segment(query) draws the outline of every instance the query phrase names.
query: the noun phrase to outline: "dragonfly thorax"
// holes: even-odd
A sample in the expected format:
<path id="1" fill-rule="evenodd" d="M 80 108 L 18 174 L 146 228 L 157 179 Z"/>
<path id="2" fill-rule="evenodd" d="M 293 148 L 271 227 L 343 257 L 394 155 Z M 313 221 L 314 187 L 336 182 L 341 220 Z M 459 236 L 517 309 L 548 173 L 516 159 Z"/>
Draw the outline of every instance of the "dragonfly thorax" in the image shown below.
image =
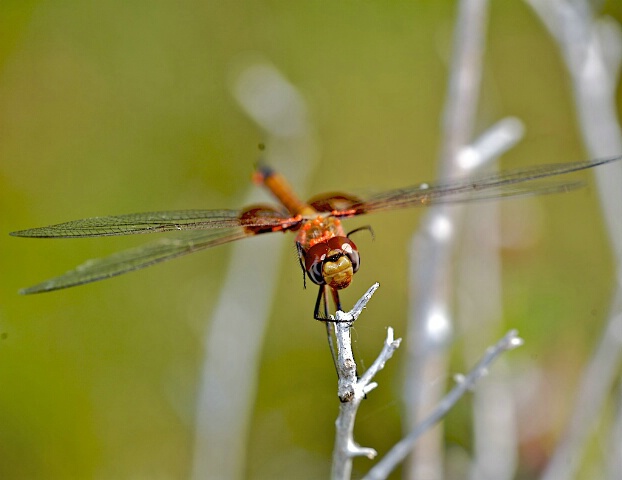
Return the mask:
<path id="1" fill-rule="evenodd" d="M 339 236 L 346 237 L 342 226 L 340 220 L 334 217 L 326 215 L 319 215 L 314 218 L 304 222 L 300 229 L 297 237 L 297 241 L 305 251 L 317 244 L 325 242 L 334 237 Z"/>

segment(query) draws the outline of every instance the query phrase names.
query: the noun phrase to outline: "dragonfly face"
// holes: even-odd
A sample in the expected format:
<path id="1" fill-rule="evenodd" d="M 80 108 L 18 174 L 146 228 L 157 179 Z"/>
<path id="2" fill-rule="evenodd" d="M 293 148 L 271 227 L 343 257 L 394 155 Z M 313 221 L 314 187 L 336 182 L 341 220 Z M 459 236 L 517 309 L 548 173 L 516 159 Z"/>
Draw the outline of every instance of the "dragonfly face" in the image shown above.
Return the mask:
<path id="1" fill-rule="evenodd" d="M 307 273 L 312 282 L 318 285 L 327 285 L 333 289 L 338 290 L 345 288 L 350 285 L 353 274 L 358 271 L 360 264 L 360 256 L 357 247 L 348 237 L 342 236 L 335 236 L 325 241 L 317 243 L 309 249 L 304 252 L 304 264 Z"/>
<path id="2" fill-rule="evenodd" d="M 547 182 L 550 178 L 622 160 L 622 156 L 600 160 L 542 165 L 460 180 L 437 185 L 424 184 L 382 192 L 363 199 L 345 194 L 322 195 L 309 202 L 303 202 L 298 198 L 282 176 L 268 167 L 260 165 L 255 174 L 255 180 L 270 190 L 283 207 L 255 206 L 242 210 L 200 210 L 166 211 L 82 219 L 45 227 L 13 232 L 14 236 L 49 238 L 93 237 L 164 232 L 177 232 L 178 238 L 166 238 L 144 246 L 120 252 L 104 258 L 92 260 L 60 276 L 22 290 L 26 294 L 51 291 L 105 279 L 183 255 L 260 234 L 282 231 L 296 231 L 298 235 L 296 240 L 302 268 L 319 288 L 314 315 L 318 319 L 327 319 L 326 293 L 330 290 L 337 309 L 341 309 L 339 302 L 338 291 L 348 286 L 360 265 L 360 258 L 356 246 L 344 233 L 340 220 L 358 215 L 418 206 L 464 202 L 526 195 L 565 192 L 582 186 L 584 182 L 567 180 Z M 323 314 L 319 308 L 323 300 L 324 305 Z"/>

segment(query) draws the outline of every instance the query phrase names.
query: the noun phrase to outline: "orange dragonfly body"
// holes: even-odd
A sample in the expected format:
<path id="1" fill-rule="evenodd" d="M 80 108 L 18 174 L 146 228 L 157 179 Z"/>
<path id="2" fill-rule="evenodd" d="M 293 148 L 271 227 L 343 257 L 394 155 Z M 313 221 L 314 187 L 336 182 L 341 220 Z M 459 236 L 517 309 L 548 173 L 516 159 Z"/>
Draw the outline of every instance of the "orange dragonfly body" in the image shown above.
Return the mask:
<path id="1" fill-rule="evenodd" d="M 280 206 L 252 206 L 242 210 L 189 210 L 156 212 L 89 218 L 38 228 L 13 232 L 13 236 L 48 238 L 93 237 L 179 231 L 178 237 L 164 239 L 99 259 L 91 260 L 62 275 L 20 291 L 25 294 L 51 291 L 88 283 L 118 275 L 183 255 L 260 234 L 282 231 L 297 231 L 296 243 L 303 273 L 319 287 L 314 313 L 315 319 L 332 320 L 327 308 L 326 295 L 330 290 L 337 309 L 341 309 L 338 291 L 350 285 L 353 276 L 360 267 L 360 256 L 356 246 L 344 231 L 340 219 L 366 214 L 409 207 L 473 201 L 525 195 L 555 193 L 576 189 L 584 184 L 580 181 L 550 181 L 550 178 L 621 160 L 622 156 L 600 160 L 542 165 L 448 182 L 436 185 L 424 184 L 387 191 L 364 198 L 346 194 L 324 194 L 306 202 L 300 200 L 282 176 L 267 166 L 259 166 L 254 177 L 256 182 L 268 188 L 279 201 Z"/>

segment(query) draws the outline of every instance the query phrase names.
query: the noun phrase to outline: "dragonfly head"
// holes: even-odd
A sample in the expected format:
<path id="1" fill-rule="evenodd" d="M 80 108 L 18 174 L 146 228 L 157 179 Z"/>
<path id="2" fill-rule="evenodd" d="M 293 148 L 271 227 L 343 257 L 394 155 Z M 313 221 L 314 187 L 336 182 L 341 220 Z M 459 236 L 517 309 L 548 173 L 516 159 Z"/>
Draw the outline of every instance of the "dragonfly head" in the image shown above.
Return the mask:
<path id="1" fill-rule="evenodd" d="M 304 253 L 305 267 L 308 275 L 312 282 L 318 285 L 327 285 L 336 290 L 345 289 L 351 282 L 353 274 L 358 271 L 360 264 L 360 258 L 358 250 L 356 246 L 349 238 L 341 236 L 337 236 L 315 245 L 310 248 Z"/>

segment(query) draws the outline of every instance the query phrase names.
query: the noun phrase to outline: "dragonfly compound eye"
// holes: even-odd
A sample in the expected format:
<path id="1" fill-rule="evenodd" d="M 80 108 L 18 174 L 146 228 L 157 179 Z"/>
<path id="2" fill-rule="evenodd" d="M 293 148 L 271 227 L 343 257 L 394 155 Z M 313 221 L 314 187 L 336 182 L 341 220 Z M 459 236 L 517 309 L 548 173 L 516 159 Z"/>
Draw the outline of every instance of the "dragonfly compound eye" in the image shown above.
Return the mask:
<path id="1" fill-rule="evenodd" d="M 304 254 L 305 264 L 305 268 L 310 279 L 314 283 L 318 285 L 325 285 L 326 283 L 324 279 L 322 271 L 324 262 L 330 249 L 326 243 L 320 243 L 313 246 Z"/>

